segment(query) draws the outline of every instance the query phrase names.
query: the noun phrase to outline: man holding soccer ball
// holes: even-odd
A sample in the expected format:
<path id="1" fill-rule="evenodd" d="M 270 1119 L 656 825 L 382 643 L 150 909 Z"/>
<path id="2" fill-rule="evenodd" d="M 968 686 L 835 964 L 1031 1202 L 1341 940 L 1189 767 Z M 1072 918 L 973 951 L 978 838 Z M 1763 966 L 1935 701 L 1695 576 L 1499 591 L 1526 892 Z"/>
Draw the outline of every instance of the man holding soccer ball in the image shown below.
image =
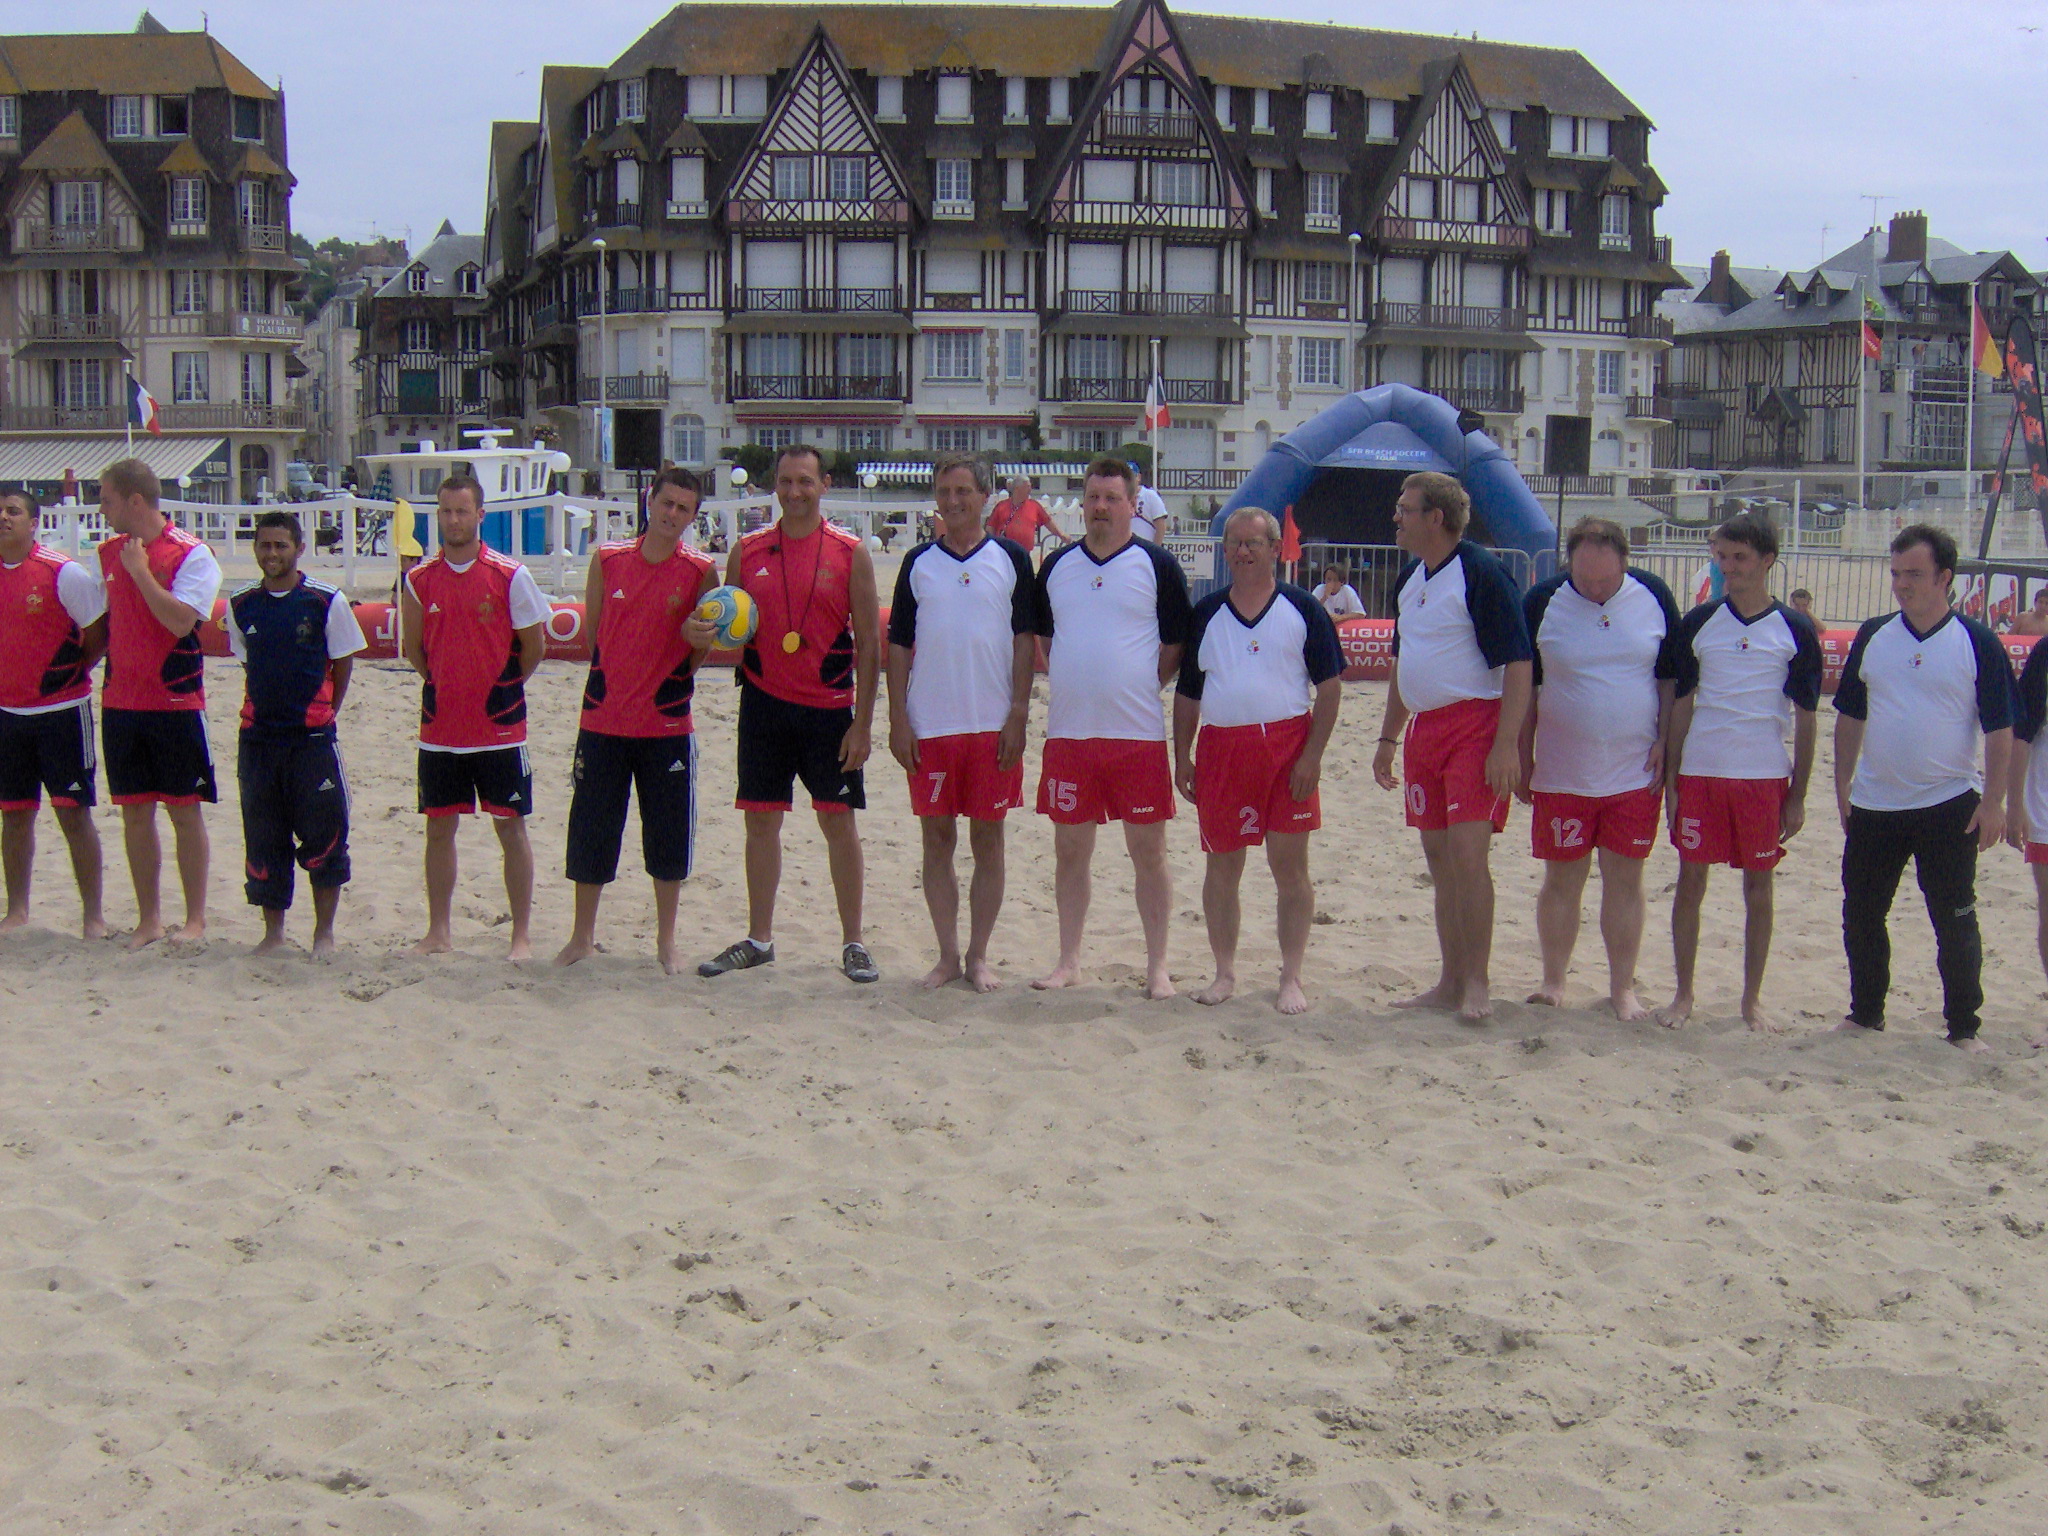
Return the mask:
<path id="1" fill-rule="evenodd" d="M 595 925 L 604 886 L 616 878 L 630 795 L 638 798 L 645 868 L 655 887 L 658 961 L 667 974 L 675 971 L 674 934 L 681 884 L 691 871 L 696 815 L 696 755 L 691 708 L 695 673 L 714 643 L 714 624 L 696 613 L 701 597 L 716 585 L 716 563 L 681 541 L 697 516 L 702 490 L 692 473 L 671 467 L 657 476 L 649 499 L 645 532 L 637 539 L 603 545 L 590 561 L 584 601 L 592 652 L 575 752 L 567 841 L 567 878 L 576 885 L 573 933 L 555 963 L 568 966 L 596 952 Z"/>

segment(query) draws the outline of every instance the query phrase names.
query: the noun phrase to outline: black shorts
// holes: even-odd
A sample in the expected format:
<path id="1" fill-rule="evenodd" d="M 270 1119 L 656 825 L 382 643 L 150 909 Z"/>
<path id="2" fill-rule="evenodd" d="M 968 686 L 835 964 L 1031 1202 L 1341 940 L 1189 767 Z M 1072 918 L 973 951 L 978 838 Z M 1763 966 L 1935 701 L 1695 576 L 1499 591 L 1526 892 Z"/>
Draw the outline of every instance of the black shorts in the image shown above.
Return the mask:
<path id="1" fill-rule="evenodd" d="M 525 744 L 474 752 L 456 752 L 422 749 L 418 751 L 418 812 L 430 817 L 452 816 L 481 810 L 497 818 L 522 817 L 531 813 L 533 804 L 531 768 Z"/>
<path id="2" fill-rule="evenodd" d="M 691 874 L 696 820 L 695 775 L 696 748 L 694 734 L 636 739 L 581 729 L 576 742 L 567 837 L 566 878 L 577 884 L 608 884 L 616 878 L 630 795 L 638 799 L 644 864 L 650 879 L 681 882 Z"/>
<path id="3" fill-rule="evenodd" d="M 95 772 L 96 758 L 91 701 L 82 699 L 70 707 L 26 715 L 0 711 L 0 810 L 35 810 L 46 790 L 53 805 L 61 807 L 92 807 L 96 802 Z"/>
<path id="4" fill-rule="evenodd" d="M 750 680 L 743 681 L 737 731 L 737 807 L 743 810 L 775 811 L 791 809 L 793 781 L 800 778 L 812 798 L 813 808 L 858 810 L 865 807 L 862 770 L 843 771 L 839 757 L 842 739 L 854 720 L 851 707 L 823 708 L 790 702 L 771 695 Z"/>
<path id="5" fill-rule="evenodd" d="M 106 708 L 102 714 L 103 748 L 111 801 L 118 805 L 148 803 L 182 805 L 217 801 L 214 767 L 203 710 L 129 710 Z"/>
<path id="6" fill-rule="evenodd" d="M 292 906 L 295 866 L 306 869 L 309 885 L 316 889 L 345 885 L 350 877 L 348 792 L 334 731 L 327 729 L 284 735 L 242 731 L 238 748 L 238 777 L 245 842 L 245 894 L 250 905 L 282 911 Z"/>

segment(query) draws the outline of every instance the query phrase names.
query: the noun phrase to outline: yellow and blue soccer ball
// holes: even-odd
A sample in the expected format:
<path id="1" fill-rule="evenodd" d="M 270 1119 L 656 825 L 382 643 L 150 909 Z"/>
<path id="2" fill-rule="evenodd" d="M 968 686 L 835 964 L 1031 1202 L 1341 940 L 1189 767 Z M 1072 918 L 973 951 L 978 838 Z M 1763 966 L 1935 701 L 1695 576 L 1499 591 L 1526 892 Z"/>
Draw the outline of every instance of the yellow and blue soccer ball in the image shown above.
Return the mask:
<path id="1" fill-rule="evenodd" d="M 759 616 L 757 606 L 749 593 L 740 587 L 721 585 L 705 593 L 695 610 L 695 616 L 713 625 L 718 648 L 728 650 L 738 649 L 752 639 L 758 628 Z"/>

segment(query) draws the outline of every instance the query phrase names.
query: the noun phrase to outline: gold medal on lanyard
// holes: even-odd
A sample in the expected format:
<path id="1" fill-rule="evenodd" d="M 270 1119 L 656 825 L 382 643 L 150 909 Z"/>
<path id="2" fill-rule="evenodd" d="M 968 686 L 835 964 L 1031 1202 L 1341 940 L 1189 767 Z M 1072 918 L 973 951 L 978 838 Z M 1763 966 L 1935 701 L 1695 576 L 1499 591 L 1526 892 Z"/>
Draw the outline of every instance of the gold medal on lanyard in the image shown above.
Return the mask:
<path id="1" fill-rule="evenodd" d="M 793 655 L 800 649 L 802 642 L 800 634 L 794 630 L 785 634 L 782 641 L 782 648 L 785 653 Z"/>

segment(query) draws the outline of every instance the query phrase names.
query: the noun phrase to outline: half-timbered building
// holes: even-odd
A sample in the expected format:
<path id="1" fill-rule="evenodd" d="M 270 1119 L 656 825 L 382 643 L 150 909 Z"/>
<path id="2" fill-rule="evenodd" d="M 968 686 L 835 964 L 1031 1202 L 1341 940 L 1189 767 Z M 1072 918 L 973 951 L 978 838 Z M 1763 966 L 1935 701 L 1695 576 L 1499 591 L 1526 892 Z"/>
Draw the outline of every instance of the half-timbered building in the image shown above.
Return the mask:
<path id="1" fill-rule="evenodd" d="M 1652 379 L 1671 330 L 1655 301 L 1676 277 L 1652 229 L 1664 189 L 1648 163 L 1649 122 L 1591 63 L 1569 51 L 1173 12 L 1160 0 L 1126 0 L 1115 8 L 834 4 L 794 12 L 715 3 L 678 5 L 607 69 L 549 67 L 538 121 L 494 128 L 484 254 L 495 409 L 506 423 L 546 431 L 591 463 L 595 405 L 614 408 L 619 462 L 709 463 L 734 445 L 807 439 L 852 452 L 1106 448 L 1135 439 L 1155 371 L 1172 418 L 1160 442 L 1167 491 L 1227 490 L 1272 442 L 1349 389 L 1398 379 L 1475 411 L 1527 469 L 1571 474 L 1650 467 Z"/>
<path id="2" fill-rule="evenodd" d="M 359 418 L 351 448 L 352 456 L 404 451 L 426 440 L 444 444 L 459 441 L 464 427 L 492 427 L 492 389 L 486 349 L 481 236 L 460 234 L 445 220 L 432 240 L 403 266 L 385 276 L 360 301 L 357 315 L 362 340 L 352 364 L 360 374 Z"/>

